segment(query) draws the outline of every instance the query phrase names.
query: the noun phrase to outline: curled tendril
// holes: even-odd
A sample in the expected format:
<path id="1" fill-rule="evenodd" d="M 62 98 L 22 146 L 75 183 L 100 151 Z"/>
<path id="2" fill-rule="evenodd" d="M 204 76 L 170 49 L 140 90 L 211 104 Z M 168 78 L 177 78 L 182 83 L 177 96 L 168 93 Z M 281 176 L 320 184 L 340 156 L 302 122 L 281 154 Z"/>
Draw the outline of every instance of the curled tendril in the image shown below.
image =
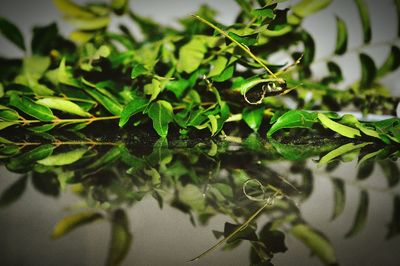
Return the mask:
<path id="1" fill-rule="evenodd" d="M 255 201 L 265 201 L 266 199 L 266 192 L 264 187 L 261 182 L 255 179 L 248 179 L 243 185 L 242 187 L 244 195 L 250 200 Z M 247 193 L 246 188 L 249 183 L 251 183 L 251 182 L 255 183 L 259 186 L 262 193 L 262 199 L 255 197 L 252 196 Z"/>
<path id="2" fill-rule="evenodd" d="M 286 83 L 284 79 L 280 78 L 274 78 L 272 79 L 259 79 L 253 80 L 244 84 L 240 89 L 243 96 L 245 100 L 248 104 L 254 105 L 258 105 L 262 103 L 264 98 L 269 96 L 273 96 L 283 94 L 287 89 Z M 251 89 L 259 85 L 261 85 L 261 88 L 262 92 L 259 99 L 256 101 L 251 101 L 249 100 L 247 95 Z"/>

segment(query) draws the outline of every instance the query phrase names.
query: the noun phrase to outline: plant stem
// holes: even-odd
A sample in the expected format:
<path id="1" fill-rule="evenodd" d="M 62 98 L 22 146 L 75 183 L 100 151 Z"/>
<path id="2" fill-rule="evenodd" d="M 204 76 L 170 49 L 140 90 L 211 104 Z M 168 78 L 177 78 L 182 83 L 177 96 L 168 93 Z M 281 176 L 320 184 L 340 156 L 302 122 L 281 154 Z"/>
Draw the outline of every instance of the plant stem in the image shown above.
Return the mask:
<path id="1" fill-rule="evenodd" d="M 96 117 L 77 119 L 55 119 L 47 122 L 57 124 L 72 123 L 91 123 L 96 121 L 109 120 L 113 120 L 118 119 L 121 117 L 119 116 L 109 116 L 105 117 Z M 34 120 L 17 120 L 16 122 L 23 124 L 43 123 L 45 123 L 48 121 Z"/>
<path id="2" fill-rule="evenodd" d="M 227 38 L 233 42 L 249 55 L 249 56 L 264 68 L 272 77 L 277 78 L 277 77 L 258 57 L 254 55 L 246 45 L 244 45 L 237 41 L 233 38 L 226 32 L 210 22 L 203 18 L 197 15 L 193 15 L 193 17 L 197 19 L 214 29 Z"/>

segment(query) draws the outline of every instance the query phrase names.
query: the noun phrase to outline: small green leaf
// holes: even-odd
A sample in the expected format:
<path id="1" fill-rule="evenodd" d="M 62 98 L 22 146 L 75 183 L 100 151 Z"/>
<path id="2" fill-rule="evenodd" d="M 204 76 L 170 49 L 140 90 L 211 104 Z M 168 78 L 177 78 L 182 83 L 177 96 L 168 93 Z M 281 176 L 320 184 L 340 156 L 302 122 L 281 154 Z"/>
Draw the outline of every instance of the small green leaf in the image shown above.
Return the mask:
<path id="1" fill-rule="evenodd" d="M 119 123 L 119 127 L 123 127 L 128 121 L 130 117 L 138 113 L 143 111 L 148 104 L 149 102 L 147 99 L 139 97 L 138 97 L 136 98 L 135 98 L 126 105 L 122 111 Z"/>
<path id="2" fill-rule="evenodd" d="M 301 39 L 302 39 L 304 45 L 304 49 L 302 62 L 305 66 L 309 66 L 314 61 L 315 53 L 315 44 L 314 40 L 310 34 L 304 31 L 303 31 L 301 35 Z"/>
<path id="3" fill-rule="evenodd" d="M 192 73 L 194 71 L 199 67 L 203 60 L 207 49 L 204 41 L 198 38 L 192 38 L 192 40 L 186 44 L 181 47 L 179 51 L 179 58 L 177 64 L 177 70 L 180 72 Z"/>
<path id="4" fill-rule="evenodd" d="M 69 16 L 74 17 L 93 18 L 94 16 L 95 15 L 84 8 L 74 3 L 73 1 L 69 0 L 53 0 L 54 3 L 56 7 L 66 15 Z"/>
<path id="5" fill-rule="evenodd" d="M 152 119 L 153 123 L 153 128 L 155 129 L 159 136 L 164 137 L 168 136 L 168 124 L 173 121 L 173 109 L 170 103 L 162 100 L 157 101 L 151 104 L 149 109 L 148 112 L 149 117 Z"/>
<path id="6" fill-rule="evenodd" d="M 10 105 L 11 105 L 17 108 L 23 112 L 42 121 L 49 122 L 50 122 L 56 118 L 48 107 L 41 105 L 37 104 L 30 99 L 25 97 L 21 97 L 13 93 L 10 97 Z"/>
<path id="7" fill-rule="evenodd" d="M 73 163 L 77 161 L 83 157 L 83 156 L 87 151 L 88 150 L 84 148 L 80 148 L 78 149 L 66 152 L 53 155 L 50 156 L 38 161 L 37 162 L 43 165 L 50 166 L 55 166 L 68 165 Z"/>
<path id="8" fill-rule="evenodd" d="M 59 110 L 68 113 L 84 117 L 89 117 L 92 115 L 91 114 L 85 111 L 78 105 L 71 101 L 61 98 L 50 97 L 46 97 L 40 99 L 36 101 L 36 103 L 47 107 L 53 109 Z"/>
<path id="9" fill-rule="evenodd" d="M 65 20 L 75 28 L 82 31 L 86 31 L 97 30 L 107 27 L 110 22 L 110 17 L 106 16 L 102 17 L 85 18 L 81 17 L 66 17 Z"/>
<path id="10" fill-rule="evenodd" d="M 274 13 L 272 7 L 271 9 L 270 5 L 269 5 L 262 8 L 252 10 L 251 13 L 254 16 L 260 16 L 272 19 L 274 18 Z"/>
<path id="11" fill-rule="evenodd" d="M 358 180 L 364 180 L 368 178 L 372 173 L 374 169 L 374 165 L 375 165 L 374 161 L 365 161 L 361 163 L 360 162 L 358 166 L 357 177 Z"/>
<path id="12" fill-rule="evenodd" d="M 0 121 L 0 130 L 2 130 L 9 127 L 20 123 L 17 122 L 9 121 Z"/>
<path id="13" fill-rule="evenodd" d="M 331 4 L 332 0 L 302 0 L 290 8 L 293 12 L 293 13 L 302 18 L 306 17 L 315 13 L 325 8 L 329 5 Z"/>
<path id="14" fill-rule="evenodd" d="M 212 67 L 208 75 L 207 76 L 211 78 L 212 77 L 220 75 L 224 70 L 228 62 L 228 60 L 226 57 L 222 56 L 218 56 L 216 60 L 215 60 L 210 63 Z"/>
<path id="15" fill-rule="evenodd" d="M 25 190 L 27 181 L 27 178 L 28 177 L 24 176 L 20 178 L 9 187 L 5 190 L 2 193 L 0 197 L 0 208 L 9 205 L 14 202 L 18 200 L 22 195 Z"/>
<path id="16" fill-rule="evenodd" d="M 348 36 L 347 28 L 345 23 L 340 17 L 336 16 L 336 29 L 337 27 L 336 43 L 335 54 L 341 55 L 345 53 L 347 48 Z"/>
<path id="17" fill-rule="evenodd" d="M 140 76 L 148 72 L 148 71 L 145 67 L 145 66 L 139 63 L 136 63 L 133 67 L 131 73 L 131 78 L 134 79 L 135 79 Z"/>
<path id="18" fill-rule="evenodd" d="M 259 128 L 263 120 L 264 114 L 264 109 L 263 107 L 261 108 L 253 109 L 249 108 L 245 108 L 242 113 L 243 117 L 243 119 L 248 126 L 254 131 L 258 131 Z"/>
<path id="19" fill-rule="evenodd" d="M 368 44 L 371 40 L 371 35 L 372 37 L 371 31 L 371 27 L 367 4 L 365 1 L 366 0 L 354 0 L 356 4 L 361 20 L 361 22 L 363 30 L 363 38 L 364 44 Z"/>
<path id="20" fill-rule="evenodd" d="M 233 76 L 235 68 L 234 64 L 231 65 L 224 69 L 224 71 L 217 76 L 216 76 L 211 79 L 216 82 L 223 82 L 229 80 Z"/>
<path id="21" fill-rule="evenodd" d="M 335 219 L 343 212 L 345 205 L 346 196 L 344 182 L 342 179 L 337 178 L 333 178 L 332 181 L 334 192 L 334 208 L 331 220 Z"/>
<path id="22" fill-rule="evenodd" d="M 51 155 L 54 149 L 53 145 L 47 144 L 45 144 L 27 152 L 12 158 L 10 160 L 6 166 L 10 171 L 17 172 L 24 172 L 28 170 L 31 166 L 39 160 L 43 159 Z"/>
<path id="23" fill-rule="evenodd" d="M 305 224 L 300 223 L 293 226 L 290 232 L 291 234 L 302 242 L 310 249 L 313 254 L 317 255 L 322 262 L 327 265 L 334 264 L 337 262 L 335 251 L 331 244 L 326 237 L 309 226 Z"/>
<path id="24" fill-rule="evenodd" d="M 19 113 L 14 110 L 5 106 L 1 105 L 0 106 L 0 118 L 6 121 L 14 121 L 19 119 Z"/>
<path id="25" fill-rule="evenodd" d="M 355 219 L 351 228 L 345 236 L 347 238 L 353 237 L 354 236 L 361 232 L 364 227 L 365 227 L 367 220 L 368 212 L 369 200 L 369 196 L 367 192 L 365 191 L 361 191 L 359 203 Z"/>
<path id="26" fill-rule="evenodd" d="M 129 222 L 128 218 L 126 214 L 123 210 L 119 209 L 113 213 L 112 222 L 111 238 L 107 258 L 106 265 L 110 266 L 119 265 L 123 260 L 127 254 L 129 250 L 132 240 L 132 235 L 129 229 Z"/>
<path id="27" fill-rule="evenodd" d="M 356 129 L 340 124 L 332 120 L 325 115 L 321 113 L 318 113 L 318 118 L 322 124 L 323 125 L 328 128 L 334 131 L 343 136 L 350 138 L 354 138 L 357 136 L 361 136 L 360 131 Z"/>
<path id="28" fill-rule="evenodd" d="M 210 114 L 209 116 L 208 114 L 208 118 L 210 122 L 210 130 L 213 137 L 217 132 L 218 130 L 218 126 L 217 117 L 216 119 L 215 115 Z"/>
<path id="29" fill-rule="evenodd" d="M 97 170 L 101 168 L 106 167 L 110 164 L 114 162 L 120 158 L 122 153 L 122 148 L 119 146 L 115 146 L 107 151 L 106 153 L 99 158 L 97 158 L 94 162 L 89 165 L 85 167 L 85 170 L 89 170 L 89 172 L 92 172 L 93 170 Z"/>
<path id="30" fill-rule="evenodd" d="M 19 29 L 13 24 L 7 20 L 3 17 L 0 17 L 0 31 L 2 35 L 21 49 L 25 51 L 25 45 L 23 36 Z"/>
<path id="31" fill-rule="evenodd" d="M 120 103 L 114 100 L 94 89 L 88 88 L 83 89 L 93 98 L 98 102 L 106 109 L 111 113 L 114 115 L 120 115 L 123 109 Z"/>
<path id="32" fill-rule="evenodd" d="M 87 211 L 87 212 L 80 213 L 68 216 L 59 221 L 54 228 L 52 234 L 52 238 L 55 239 L 59 238 L 65 235 L 74 229 L 80 226 L 84 225 L 89 224 L 95 221 L 103 218 L 103 217 L 100 213 L 91 211 Z"/>
<path id="33" fill-rule="evenodd" d="M 368 143 L 364 143 L 358 144 L 351 143 L 345 144 L 336 149 L 331 151 L 320 159 L 318 166 L 320 166 L 329 162 L 333 159 L 352 151 L 363 148 L 364 147 L 371 144 L 369 141 Z"/>
<path id="34" fill-rule="evenodd" d="M 361 74 L 360 87 L 363 88 L 369 88 L 372 84 L 375 79 L 377 72 L 377 70 L 374 62 L 371 57 L 366 54 L 362 53 L 359 56 L 361 67 Z"/>
<path id="35" fill-rule="evenodd" d="M 228 32 L 228 35 L 238 42 L 246 46 L 251 46 L 257 43 L 258 35 L 258 33 L 255 33 L 247 35 L 239 35 L 233 32 Z"/>
<path id="36" fill-rule="evenodd" d="M 122 15 L 128 8 L 129 1 L 127 0 L 112 0 L 111 4 L 111 8 L 112 6 L 114 12 L 119 15 Z"/>
<path id="37" fill-rule="evenodd" d="M 397 69 L 400 65 L 400 49 L 396 46 L 392 46 L 390 52 L 387 57 L 385 61 L 381 67 L 379 69 L 377 75 L 377 77 L 382 77 L 390 72 L 391 72 Z"/>
<path id="38" fill-rule="evenodd" d="M 290 110 L 278 118 L 279 119 L 275 122 L 267 133 L 267 136 L 270 137 L 277 131 L 284 128 L 312 128 L 312 127 L 318 120 L 317 121 L 318 114 L 299 110 Z"/>

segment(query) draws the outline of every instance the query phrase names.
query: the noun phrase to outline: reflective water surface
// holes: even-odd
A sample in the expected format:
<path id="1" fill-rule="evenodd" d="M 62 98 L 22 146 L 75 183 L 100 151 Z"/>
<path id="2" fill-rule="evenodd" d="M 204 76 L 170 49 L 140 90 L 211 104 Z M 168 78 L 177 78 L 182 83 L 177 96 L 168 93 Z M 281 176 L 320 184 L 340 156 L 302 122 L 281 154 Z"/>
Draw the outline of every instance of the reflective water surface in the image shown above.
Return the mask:
<path id="1" fill-rule="evenodd" d="M 348 143 L 338 140 L 317 140 L 300 143 L 268 142 L 253 134 L 244 139 L 232 138 L 213 140 L 174 140 L 128 137 L 118 137 L 111 140 L 87 136 L 31 136 L 9 142 L 5 138 L 1 144 L 2 177 L 0 181 L 0 231 L 1 265 L 253 265 L 399 265 L 400 201 L 398 147 L 381 147 L 374 144 L 360 145 L 334 156 L 328 156 Z M 219 245 L 208 252 L 202 254 L 220 241 Z"/>

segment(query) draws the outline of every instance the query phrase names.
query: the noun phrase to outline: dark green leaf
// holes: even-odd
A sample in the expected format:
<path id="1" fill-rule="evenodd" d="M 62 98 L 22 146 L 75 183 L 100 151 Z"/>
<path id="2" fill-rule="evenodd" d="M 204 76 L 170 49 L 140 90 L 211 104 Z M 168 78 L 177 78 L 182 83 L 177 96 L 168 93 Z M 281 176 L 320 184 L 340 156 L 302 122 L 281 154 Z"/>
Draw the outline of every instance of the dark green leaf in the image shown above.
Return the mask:
<path id="1" fill-rule="evenodd" d="M 376 76 L 377 72 L 377 70 L 374 62 L 371 57 L 366 54 L 362 53 L 359 55 L 361 67 L 361 74 L 360 87 L 363 88 L 367 88 L 371 86 Z"/>
<path id="2" fill-rule="evenodd" d="M 158 134 L 158 135 L 162 137 L 166 137 L 168 134 L 168 124 L 173 121 L 173 109 L 170 103 L 162 100 L 159 100 L 159 101 L 152 103 L 148 111 L 149 117 L 152 119 L 153 123 L 153 127 Z"/>
<path id="3" fill-rule="evenodd" d="M 30 127 L 27 129 L 33 132 L 40 133 L 41 133 L 49 131 L 53 129 L 56 125 L 54 124 L 44 124 L 44 125 L 32 127 Z"/>
<path id="4" fill-rule="evenodd" d="M 318 120 L 318 114 L 316 113 L 312 113 L 304 111 L 296 110 L 292 110 L 287 112 L 280 117 L 278 119 L 272 126 L 268 132 L 267 131 L 267 136 L 270 137 L 276 132 L 281 129 L 286 128 L 311 128 Z"/>
<path id="5" fill-rule="evenodd" d="M 290 232 L 292 235 L 304 243 L 314 254 L 318 256 L 321 261 L 325 264 L 329 265 L 330 264 L 334 265 L 337 261 L 334 249 L 329 241 L 319 232 L 318 232 L 309 226 L 305 224 L 300 223 L 293 226 Z"/>
<path id="6" fill-rule="evenodd" d="M 233 76 L 235 68 L 234 64 L 231 65 L 224 69 L 224 71 L 217 76 L 216 76 L 211 79 L 216 82 L 223 82 L 229 80 Z"/>
<path id="7" fill-rule="evenodd" d="M 365 0 L 354 0 L 356 4 L 361 20 L 363 31 L 363 40 L 365 44 L 369 43 L 371 40 L 371 27 L 370 20 L 368 12 L 367 3 L 366 4 Z"/>
<path id="8" fill-rule="evenodd" d="M 242 113 L 243 117 L 243 119 L 249 127 L 255 131 L 259 131 L 258 130 L 263 120 L 264 113 L 264 109 L 263 107 L 261 108 L 253 109 L 249 108 L 245 108 Z"/>
<path id="9" fill-rule="evenodd" d="M 131 245 L 132 239 L 132 235 L 129 229 L 129 222 L 128 218 L 126 214 L 123 210 L 119 209 L 113 213 L 112 221 L 111 238 L 107 258 L 106 265 L 112 266 L 116 265 L 120 265 L 123 260 L 127 254 Z"/>
<path id="10" fill-rule="evenodd" d="M 337 178 L 333 178 L 332 181 L 334 192 L 334 208 L 332 216 L 332 220 L 336 219 L 343 211 L 345 206 L 346 197 L 344 181 L 341 179 Z"/>
<path id="11" fill-rule="evenodd" d="M 348 232 L 345 237 L 348 238 L 352 237 L 360 233 L 365 226 L 367 222 L 368 211 L 369 201 L 369 196 L 367 192 L 365 191 L 361 191 L 359 203 L 355 219 L 351 228 Z"/>
<path id="12" fill-rule="evenodd" d="M 53 196 L 55 197 L 59 195 L 60 191 L 60 184 L 58 180 L 56 175 L 52 173 L 34 173 L 32 178 L 32 182 L 35 188 L 44 195 Z"/>
<path id="13" fill-rule="evenodd" d="M 0 31 L 2 35 L 21 49 L 25 51 L 25 45 L 23 36 L 19 29 L 13 24 L 7 20 L 3 17 L 0 17 Z"/>
<path id="14" fill-rule="evenodd" d="M 48 107 L 41 105 L 37 104 L 30 99 L 25 97 L 21 97 L 15 94 L 12 94 L 10 98 L 10 105 L 11 105 L 17 108 L 23 112 L 42 121 L 49 122 L 50 122 L 56 118 Z"/>
<path id="15" fill-rule="evenodd" d="M 0 207 L 4 207 L 18 200 L 22 195 L 25 190 L 27 181 L 27 177 L 25 176 L 20 178 L 9 187 L 5 190 L 2 193 L 0 197 Z"/>
<path id="16" fill-rule="evenodd" d="M 341 55 L 345 53 L 347 48 L 348 37 L 347 28 L 345 23 L 340 17 L 336 16 L 336 29 L 337 27 L 336 43 L 335 54 Z"/>
<path id="17" fill-rule="evenodd" d="M 388 184 L 389 187 L 393 187 L 397 185 L 399 183 L 400 179 L 400 171 L 398 165 L 396 163 L 389 160 L 382 160 L 384 161 L 379 161 L 379 164 L 382 169 L 385 176 L 387 180 Z"/>
<path id="18" fill-rule="evenodd" d="M 0 106 L 0 117 L 2 120 L 9 121 L 14 121 L 19 119 L 19 113 L 14 110 L 5 106 L 1 105 Z"/>
<path id="19" fill-rule="evenodd" d="M 116 14 L 121 15 L 127 10 L 129 5 L 129 1 L 127 0 L 112 0 L 111 5 L 111 6 Z"/>
<path id="20" fill-rule="evenodd" d="M 398 195 L 396 195 L 393 199 L 392 213 L 392 217 L 391 221 L 388 226 L 388 232 L 386 236 L 387 239 L 390 239 L 400 234 L 400 196 Z"/>
<path id="21" fill-rule="evenodd" d="M 105 167 L 115 161 L 121 156 L 122 152 L 122 148 L 118 146 L 115 146 L 110 149 L 103 155 L 91 164 L 85 167 L 85 170 L 90 170 L 88 171 L 92 172 L 92 170 L 97 170 L 101 168 Z"/>
<path id="22" fill-rule="evenodd" d="M 95 221 L 103 218 L 103 217 L 100 213 L 91 211 L 87 211 L 87 212 L 80 213 L 68 216 L 59 221 L 54 228 L 52 234 L 52 238 L 55 239 L 59 238 L 65 235 L 74 229 L 80 226 L 84 225 L 89 224 Z"/>
<path id="23" fill-rule="evenodd" d="M 251 46 L 257 43 L 258 33 L 251 34 L 247 35 L 239 35 L 235 33 L 231 32 L 228 32 L 228 35 L 238 42 L 246 46 Z"/>
<path id="24" fill-rule="evenodd" d="M 304 44 L 304 50 L 302 62 L 305 66 L 309 66 L 314 60 L 315 54 L 315 43 L 311 35 L 308 33 L 304 31 L 301 35 L 301 38 Z"/>
<path id="25" fill-rule="evenodd" d="M 228 240 L 227 239 L 227 243 L 230 243 L 238 240 L 242 240 L 257 241 L 258 239 L 254 229 L 248 226 L 244 229 L 235 234 L 235 235 Z M 226 222 L 224 226 L 224 236 L 225 238 L 232 234 L 235 230 L 241 226 L 242 225 L 237 225 Z"/>
<path id="26" fill-rule="evenodd" d="M 112 99 L 98 91 L 94 89 L 89 88 L 85 88 L 85 92 L 86 92 L 98 102 L 106 109 L 111 113 L 114 115 L 120 115 L 123 109 L 120 103 Z"/>
<path id="27" fill-rule="evenodd" d="M 14 172 L 18 172 L 25 171 L 37 161 L 45 158 L 51 155 L 54 149 L 53 145 L 47 144 L 38 147 L 11 159 L 7 165 L 6 165 L 8 169 Z"/>
<path id="28" fill-rule="evenodd" d="M 138 97 L 134 99 L 125 106 L 121 114 L 120 120 L 119 122 L 119 126 L 122 127 L 127 123 L 130 117 L 138 113 L 143 111 L 148 104 L 149 102 L 147 99 Z"/>
<path id="29" fill-rule="evenodd" d="M 372 173 L 374 169 L 375 162 L 370 160 L 368 160 L 361 163 L 360 163 L 358 167 L 357 178 L 359 180 L 364 180 L 368 178 Z"/>
<path id="30" fill-rule="evenodd" d="M 400 65 L 400 49 L 396 46 L 392 46 L 390 52 L 382 66 L 379 69 L 377 75 L 377 77 L 382 77 L 390 72 L 391 72 L 397 69 Z"/>
<path id="31" fill-rule="evenodd" d="M 0 130 L 2 130 L 11 126 L 19 124 L 18 122 L 8 121 L 0 121 Z"/>

